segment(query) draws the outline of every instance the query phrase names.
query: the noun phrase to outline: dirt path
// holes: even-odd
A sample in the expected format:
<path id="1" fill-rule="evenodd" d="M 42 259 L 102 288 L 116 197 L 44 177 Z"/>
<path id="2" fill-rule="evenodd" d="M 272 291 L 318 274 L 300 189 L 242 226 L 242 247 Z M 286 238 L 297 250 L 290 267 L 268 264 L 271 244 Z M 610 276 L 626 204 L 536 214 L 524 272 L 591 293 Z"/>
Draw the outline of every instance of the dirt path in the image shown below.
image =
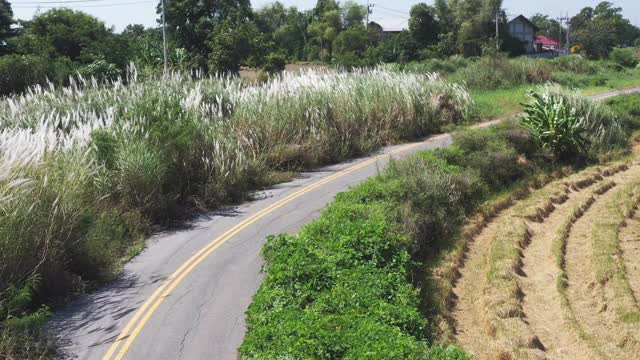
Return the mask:
<path id="1" fill-rule="evenodd" d="M 573 229 L 567 240 L 566 257 L 566 271 L 568 280 L 567 295 L 572 313 L 576 320 L 577 324 L 584 332 L 583 338 L 587 339 L 591 347 L 600 349 L 603 354 L 612 359 L 631 359 L 638 356 L 640 349 L 637 330 L 622 321 L 616 309 L 622 302 L 628 301 L 617 295 L 611 285 L 611 281 L 599 282 L 597 276 L 598 261 L 595 257 L 593 237 L 595 228 L 593 223 L 604 220 L 615 221 L 608 210 L 612 203 L 620 197 L 625 185 L 640 178 L 640 166 L 633 166 L 630 170 L 619 174 L 615 180 L 618 186 L 597 198 L 594 205 L 574 224 Z"/>

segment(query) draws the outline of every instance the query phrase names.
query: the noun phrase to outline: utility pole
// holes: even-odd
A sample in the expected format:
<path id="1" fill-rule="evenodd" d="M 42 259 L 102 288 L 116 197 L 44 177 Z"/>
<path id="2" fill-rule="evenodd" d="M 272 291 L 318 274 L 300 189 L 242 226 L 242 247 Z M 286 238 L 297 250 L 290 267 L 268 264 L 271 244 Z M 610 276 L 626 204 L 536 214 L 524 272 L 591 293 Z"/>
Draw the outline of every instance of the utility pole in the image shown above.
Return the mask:
<path id="1" fill-rule="evenodd" d="M 568 10 L 565 17 L 567 25 L 566 38 L 566 46 L 569 51 L 570 49 L 570 19 L 568 15 Z"/>
<path id="2" fill-rule="evenodd" d="M 560 54 L 562 47 L 562 30 L 563 24 L 562 26 L 563 21 L 563 17 L 562 16 L 556 19 L 559 20 L 559 38 L 558 36 L 559 44 L 558 53 Z"/>
<path id="3" fill-rule="evenodd" d="M 569 22 L 570 18 L 568 16 L 568 11 L 566 16 L 562 16 L 562 13 L 561 15 L 558 19 L 560 23 L 559 35 L 560 51 L 562 48 L 562 43 L 563 39 L 562 34 L 563 22 L 566 21 L 567 23 L 567 27 L 566 42 L 565 46 L 567 46 L 568 48 L 569 42 Z"/>
<path id="4" fill-rule="evenodd" d="M 167 47 L 166 30 L 166 23 L 165 4 L 165 0 L 160 0 L 161 1 L 162 17 L 162 25 L 163 41 L 163 45 L 164 67 L 164 74 L 166 75 L 168 72 L 168 51 Z"/>
<path id="5" fill-rule="evenodd" d="M 496 41 L 496 50 L 498 51 L 500 50 L 499 35 L 499 8 L 497 8 L 496 11 L 496 20 L 495 18 L 496 26 L 496 35 L 495 33 Z"/>
<path id="6" fill-rule="evenodd" d="M 375 4 L 371 4 L 370 5 L 369 0 L 367 0 L 366 7 L 367 7 L 366 20 L 366 27 L 368 30 L 369 22 L 369 15 L 372 14 L 372 10 Z"/>

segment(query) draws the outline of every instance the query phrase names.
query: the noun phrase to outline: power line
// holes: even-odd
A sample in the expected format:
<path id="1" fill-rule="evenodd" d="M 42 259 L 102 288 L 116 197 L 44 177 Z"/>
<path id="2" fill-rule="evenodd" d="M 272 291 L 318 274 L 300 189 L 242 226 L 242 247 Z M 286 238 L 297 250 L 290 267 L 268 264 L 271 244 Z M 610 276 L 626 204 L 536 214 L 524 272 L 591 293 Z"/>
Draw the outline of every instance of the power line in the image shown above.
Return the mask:
<path id="1" fill-rule="evenodd" d="M 410 18 L 406 15 L 401 15 L 394 13 L 389 12 L 384 10 L 381 11 L 384 15 L 387 15 L 392 16 L 398 18 L 408 19 Z M 378 11 L 380 11 L 381 10 L 379 8 Z"/>
<path id="2" fill-rule="evenodd" d="M 379 8 L 389 11 L 390 11 L 402 14 L 403 15 L 408 15 L 408 12 L 395 9 L 383 7 L 384 6 L 378 6 L 380 5 L 376 4 L 376 7 Z"/>
<path id="3" fill-rule="evenodd" d="M 559 28 L 559 50 L 563 49 L 562 48 L 563 37 L 562 36 L 563 22 L 566 21 L 568 22 L 571 19 L 567 16 L 562 16 L 562 13 L 561 16 L 556 19 L 559 20 L 560 25 Z"/>
<path id="4" fill-rule="evenodd" d="M 15 5 L 40 4 L 56 4 L 63 3 L 61 4 L 68 3 L 82 3 L 101 2 L 106 0 L 63 0 L 61 1 L 37 1 L 17 2 L 12 3 Z"/>
<path id="5" fill-rule="evenodd" d="M 111 4 L 91 5 L 73 5 L 74 8 L 91 8 L 106 7 L 110 7 L 128 5 L 144 4 L 153 3 L 157 3 L 157 1 L 140 1 L 136 2 L 116 3 Z M 62 7 L 66 7 L 63 5 L 58 6 L 12 6 L 12 8 L 33 9 L 50 9 Z"/>

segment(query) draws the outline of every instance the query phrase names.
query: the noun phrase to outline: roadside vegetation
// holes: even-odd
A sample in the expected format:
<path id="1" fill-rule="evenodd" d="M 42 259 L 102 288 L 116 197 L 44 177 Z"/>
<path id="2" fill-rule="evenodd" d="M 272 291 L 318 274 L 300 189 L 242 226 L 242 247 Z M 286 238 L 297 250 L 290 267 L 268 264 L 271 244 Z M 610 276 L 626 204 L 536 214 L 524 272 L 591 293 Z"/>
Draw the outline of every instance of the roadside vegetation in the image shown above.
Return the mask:
<path id="1" fill-rule="evenodd" d="M 439 131 L 442 127 L 467 121 L 472 108 L 472 101 L 464 87 L 444 81 L 433 75 L 398 74 L 377 70 L 337 73 L 286 75 L 256 86 L 232 78 L 205 78 L 198 80 L 176 74 L 166 78 L 137 79 L 132 68 L 126 87 L 123 83 L 103 84 L 79 79 L 70 87 L 59 89 L 35 88 L 22 95 L 0 100 L 0 310 L 2 314 L 0 353 L 10 358 L 25 358 L 39 353 L 30 343 L 13 343 L 26 338 L 14 334 L 36 335 L 28 332 L 46 319 L 48 308 L 40 304 L 54 305 L 68 296 L 111 278 L 118 273 L 122 261 L 139 251 L 153 226 L 178 222 L 193 209 L 209 209 L 245 198 L 249 191 L 286 178 L 290 172 L 338 161 L 372 151 L 383 145 L 422 137 Z"/>
<path id="2" fill-rule="evenodd" d="M 450 81 L 464 83 L 468 86 L 477 105 L 477 117 L 484 119 L 510 115 L 522 111 L 522 105 L 525 101 L 527 91 L 533 86 L 552 82 L 588 94 L 633 86 L 640 82 L 640 69 L 636 67 L 640 61 L 640 49 L 628 48 L 615 50 L 610 59 L 596 61 L 590 60 L 580 55 L 563 56 L 553 59 L 510 58 L 505 54 L 496 54 L 473 58 L 454 56 L 447 59 L 433 59 L 403 64 L 392 64 L 386 65 L 387 70 L 414 73 L 424 73 L 437 72 Z M 615 54 L 624 53 L 628 60 L 620 59 Z"/>
<path id="3" fill-rule="evenodd" d="M 455 302 L 454 289 L 470 243 L 498 213 L 527 196 L 528 192 L 580 168 L 628 151 L 627 140 L 633 124 L 604 106 L 556 86 L 544 86 L 531 93 L 522 119 L 483 129 L 465 130 L 454 135 L 454 144 L 449 148 L 415 154 L 407 159 L 393 162 L 381 174 L 338 196 L 317 221 L 308 225 L 297 235 L 272 236 L 263 250 L 266 277 L 248 312 L 248 331 L 241 349 L 244 359 L 285 357 L 302 358 L 417 358 L 466 359 L 469 355 L 450 343 L 456 341 L 451 309 Z M 505 243 L 491 253 L 492 267 L 486 278 L 509 287 L 496 293 L 505 300 L 488 306 L 491 311 L 519 314 L 507 308 L 514 290 L 512 258 L 526 239 L 514 235 L 527 229 L 512 221 L 514 236 L 502 231 Z M 538 208 L 522 204 L 521 209 L 534 210 Z M 527 215 L 536 218 L 543 215 L 535 212 Z M 555 133 L 553 139 L 540 134 Z M 544 207 L 546 197 L 540 197 Z"/>

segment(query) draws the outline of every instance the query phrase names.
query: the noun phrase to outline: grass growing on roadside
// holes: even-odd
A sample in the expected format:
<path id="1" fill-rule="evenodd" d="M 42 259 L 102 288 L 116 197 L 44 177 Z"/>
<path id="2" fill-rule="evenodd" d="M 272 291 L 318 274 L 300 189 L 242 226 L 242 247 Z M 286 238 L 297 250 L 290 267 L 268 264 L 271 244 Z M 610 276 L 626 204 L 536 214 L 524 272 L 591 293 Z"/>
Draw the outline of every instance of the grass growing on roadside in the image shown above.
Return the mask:
<path id="1" fill-rule="evenodd" d="M 244 357 L 248 359 L 285 356 L 307 358 L 321 357 L 359 359 L 363 357 L 385 359 L 428 358 L 433 351 L 443 352 L 440 348 L 428 349 L 424 341 L 426 322 L 420 315 L 418 294 L 409 280 L 413 268 L 412 253 L 418 253 L 438 239 L 436 234 L 447 235 L 462 221 L 463 205 L 469 193 L 469 185 L 464 176 L 431 160 L 416 156 L 406 161 L 393 163 L 388 170 L 351 191 L 338 195 L 335 202 L 326 209 L 320 219 L 304 227 L 298 235 L 282 235 L 271 237 L 263 250 L 267 275 L 248 312 L 248 332 L 241 348 Z M 416 217 L 418 208 L 432 215 L 425 218 Z M 459 350 L 452 359 L 467 358 Z"/>
<path id="2" fill-rule="evenodd" d="M 530 86 L 526 85 L 521 85 L 511 89 L 498 89 L 494 90 L 472 89 L 471 91 L 472 97 L 476 103 L 477 117 L 483 119 L 491 119 L 505 116 L 514 115 L 522 111 L 522 104 L 526 99 L 526 93 Z"/>
<path id="3" fill-rule="evenodd" d="M 466 83 L 477 103 L 476 116 L 483 119 L 502 117 L 515 114 L 523 110 L 521 105 L 526 99 L 526 93 L 534 85 L 552 82 L 567 87 L 577 89 L 584 95 L 590 95 L 615 89 L 623 89 L 640 85 L 640 70 L 636 68 L 625 68 L 612 61 L 591 61 L 576 55 L 549 59 L 508 58 L 503 56 L 466 59 L 455 57 L 448 60 L 433 59 L 415 63 L 386 65 L 389 70 L 417 73 L 438 72 L 451 81 Z"/>
<path id="4" fill-rule="evenodd" d="M 134 69 L 129 75 L 128 83 L 99 84 L 81 79 L 64 89 L 35 88 L 21 96 L 0 100 L 0 304 L 1 356 L 27 358 L 38 353 L 29 342 L 11 338 L 31 324 L 36 328 L 39 322 L 29 320 L 32 315 L 49 313 L 41 305 L 113 277 L 118 271 L 123 259 L 138 251 L 151 226 L 177 220 L 194 208 L 211 208 L 245 198 L 249 191 L 288 177 L 291 172 L 367 153 L 383 145 L 421 137 L 467 119 L 473 103 L 464 87 L 449 83 L 435 76 L 390 73 L 377 69 L 347 73 L 328 72 L 285 75 L 257 85 L 246 84 L 239 80 L 222 78 L 193 79 L 176 74 L 166 78 L 138 80 Z"/>
<path id="5" fill-rule="evenodd" d="M 248 332 L 241 348 L 244 358 L 255 358 L 285 356 L 300 357 L 318 357 L 322 354 L 337 358 L 362 358 L 365 353 L 371 358 L 420 358 L 440 347 L 425 348 L 431 332 L 430 324 L 421 317 L 420 308 L 432 320 L 434 301 L 423 289 L 430 289 L 430 279 L 415 261 L 429 263 L 441 253 L 449 250 L 460 231 L 465 217 L 490 194 L 529 174 L 532 164 L 522 161 L 523 154 L 534 155 L 536 146 L 523 130 L 513 123 L 488 129 L 467 131 L 455 137 L 453 148 L 421 153 L 391 164 L 383 173 L 348 192 L 340 194 L 319 220 L 307 226 L 297 236 L 281 235 L 270 239 L 264 250 L 266 277 L 249 310 L 247 320 Z M 359 338 L 365 327 L 375 329 L 375 337 Z M 413 287 L 423 283 L 420 293 Z M 365 278 L 367 286 L 359 286 Z M 405 300 L 399 302 L 400 293 Z"/>

